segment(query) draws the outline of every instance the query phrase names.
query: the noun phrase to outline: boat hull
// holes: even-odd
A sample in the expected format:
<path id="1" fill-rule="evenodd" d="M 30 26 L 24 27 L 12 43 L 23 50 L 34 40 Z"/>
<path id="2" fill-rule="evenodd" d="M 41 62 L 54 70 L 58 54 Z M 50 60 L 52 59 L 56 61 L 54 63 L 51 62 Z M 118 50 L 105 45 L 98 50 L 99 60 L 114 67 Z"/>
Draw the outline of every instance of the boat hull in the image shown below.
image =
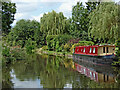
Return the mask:
<path id="1" fill-rule="evenodd" d="M 104 56 L 95 56 L 87 55 L 77 54 L 73 54 L 73 57 L 74 61 L 80 61 L 89 63 L 98 64 L 107 64 L 111 65 L 112 64 L 114 55 Z"/>

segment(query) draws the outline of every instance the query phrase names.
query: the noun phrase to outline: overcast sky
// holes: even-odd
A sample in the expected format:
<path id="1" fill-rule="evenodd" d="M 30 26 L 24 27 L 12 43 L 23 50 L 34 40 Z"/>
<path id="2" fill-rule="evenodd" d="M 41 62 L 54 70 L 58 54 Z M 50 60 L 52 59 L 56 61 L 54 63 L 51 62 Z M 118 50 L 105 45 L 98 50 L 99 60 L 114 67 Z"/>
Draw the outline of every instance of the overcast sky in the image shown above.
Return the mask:
<path id="1" fill-rule="evenodd" d="M 72 6 L 76 5 L 77 1 L 79 1 L 83 2 L 83 5 L 86 1 L 87 3 L 87 0 L 12 0 L 12 2 L 16 3 L 17 9 L 17 13 L 15 15 L 15 19 L 16 19 L 13 24 L 13 27 L 17 21 L 21 19 L 28 19 L 32 20 L 34 19 L 38 21 L 40 21 L 40 17 L 42 17 L 44 13 L 51 12 L 53 10 L 55 10 L 57 12 L 63 12 L 64 16 L 66 16 L 68 18 L 72 16 Z M 117 2 L 120 1 L 120 0 L 113 0 Z"/>

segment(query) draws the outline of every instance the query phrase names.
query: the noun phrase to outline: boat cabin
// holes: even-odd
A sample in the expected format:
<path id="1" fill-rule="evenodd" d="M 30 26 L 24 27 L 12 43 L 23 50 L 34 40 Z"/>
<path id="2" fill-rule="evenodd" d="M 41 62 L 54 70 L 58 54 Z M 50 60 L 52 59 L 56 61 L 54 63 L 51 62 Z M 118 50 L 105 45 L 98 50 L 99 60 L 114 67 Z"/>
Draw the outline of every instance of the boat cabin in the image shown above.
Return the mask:
<path id="1" fill-rule="evenodd" d="M 92 46 L 77 46 L 75 49 L 75 50 L 74 54 L 78 54 L 87 55 L 96 56 L 100 56 L 113 55 L 115 52 L 115 45 L 96 45 Z"/>

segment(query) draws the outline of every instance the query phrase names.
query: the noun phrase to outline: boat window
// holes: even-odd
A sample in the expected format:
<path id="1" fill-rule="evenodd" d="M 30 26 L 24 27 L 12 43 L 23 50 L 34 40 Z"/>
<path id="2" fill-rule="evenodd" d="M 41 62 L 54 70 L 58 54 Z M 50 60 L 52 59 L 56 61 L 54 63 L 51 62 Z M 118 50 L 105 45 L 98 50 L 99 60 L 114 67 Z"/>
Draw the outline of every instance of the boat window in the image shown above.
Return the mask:
<path id="1" fill-rule="evenodd" d="M 89 53 L 93 52 L 92 51 L 92 48 L 91 47 Z"/>
<path id="2" fill-rule="evenodd" d="M 84 50 L 83 52 L 85 52 L 85 47 Z"/>
<path id="3" fill-rule="evenodd" d="M 77 53 L 79 50 L 80 49 L 77 49 Z"/>
<path id="4" fill-rule="evenodd" d="M 81 51 L 82 53 L 82 48 Z"/>
<path id="5" fill-rule="evenodd" d="M 108 46 L 107 48 L 107 53 L 109 53 Z"/>
<path id="6" fill-rule="evenodd" d="M 105 47 L 103 47 L 103 53 L 105 53 Z"/>
<path id="7" fill-rule="evenodd" d="M 95 53 L 95 48 L 93 48 L 93 53 Z"/>

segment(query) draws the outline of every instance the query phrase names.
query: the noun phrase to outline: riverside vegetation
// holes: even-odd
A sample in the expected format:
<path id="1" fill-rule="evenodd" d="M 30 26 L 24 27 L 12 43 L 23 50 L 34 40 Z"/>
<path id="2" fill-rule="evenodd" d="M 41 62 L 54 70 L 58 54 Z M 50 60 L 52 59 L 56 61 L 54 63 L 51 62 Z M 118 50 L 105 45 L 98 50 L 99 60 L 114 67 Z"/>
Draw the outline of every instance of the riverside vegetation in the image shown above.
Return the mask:
<path id="1" fill-rule="evenodd" d="M 40 18 L 40 22 L 38 22 L 34 20 L 27 20 L 23 19 L 19 20 L 13 28 L 11 28 L 11 24 L 14 20 L 14 16 L 16 12 L 16 7 L 15 3 L 7 2 L 2 2 L 2 17 L 5 19 L 2 19 L 2 28 L 3 26 L 2 32 L 3 32 L 2 36 L 3 48 L 2 52 L 3 58 L 2 60 L 4 64 L 2 65 L 10 63 L 12 61 L 18 60 L 23 59 L 22 57 L 27 55 L 28 54 L 35 53 L 37 49 L 42 48 L 42 50 L 49 51 L 60 52 L 63 54 L 67 53 L 72 54 L 73 52 L 73 48 L 80 45 L 95 45 L 99 43 L 100 44 L 115 44 L 116 46 L 116 61 L 113 62 L 113 66 L 114 65 L 120 66 L 120 34 L 119 25 L 120 27 L 119 9 L 120 5 L 114 2 L 88 2 L 90 1 L 86 2 L 86 7 L 81 3 L 83 2 L 77 2 L 77 4 L 73 6 L 72 11 L 72 17 L 70 18 L 66 18 L 62 12 L 57 13 L 53 10 L 52 12 L 48 12 L 48 14 L 44 13 L 43 17 Z M 9 16 L 11 18 L 5 18 Z M 4 8 L 7 7 L 9 8 Z"/>

